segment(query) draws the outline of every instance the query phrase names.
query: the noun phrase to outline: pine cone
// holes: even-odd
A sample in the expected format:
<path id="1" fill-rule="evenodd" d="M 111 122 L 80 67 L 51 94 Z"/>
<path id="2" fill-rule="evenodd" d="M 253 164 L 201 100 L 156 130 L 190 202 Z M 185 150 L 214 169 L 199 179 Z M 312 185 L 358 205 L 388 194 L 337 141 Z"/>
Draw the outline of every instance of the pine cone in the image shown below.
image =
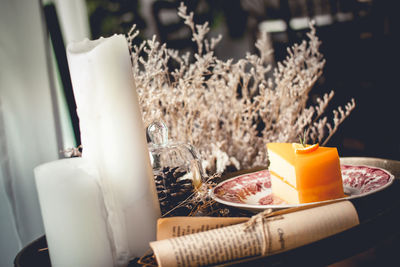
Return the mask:
<path id="1" fill-rule="evenodd" d="M 170 211 L 166 216 L 183 216 L 188 215 L 193 207 L 188 203 L 183 205 L 178 208 L 174 209 L 178 205 L 182 202 L 189 198 L 193 192 L 194 187 L 193 186 L 192 180 L 184 177 L 187 173 L 186 171 L 181 169 L 178 167 L 170 168 L 172 167 L 164 167 L 161 173 L 154 176 L 157 191 L 160 204 L 161 211 L 163 215 Z M 173 209 L 175 210 L 171 211 Z"/>

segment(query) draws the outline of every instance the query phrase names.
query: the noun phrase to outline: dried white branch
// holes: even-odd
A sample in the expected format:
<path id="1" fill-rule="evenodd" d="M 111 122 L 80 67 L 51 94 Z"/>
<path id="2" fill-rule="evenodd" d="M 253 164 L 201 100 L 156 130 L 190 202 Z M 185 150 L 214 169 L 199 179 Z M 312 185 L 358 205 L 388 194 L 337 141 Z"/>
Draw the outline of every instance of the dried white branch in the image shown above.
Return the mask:
<path id="1" fill-rule="evenodd" d="M 310 25 L 309 39 L 288 49 L 288 56 L 273 69 L 268 63 L 271 52 L 269 41 L 266 35 L 261 34 L 260 39 L 255 44 L 261 55 L 248 54 L 243 58 L 236 61 L 218 59 L 213 52 L 215 47 L 222 37 L 206 39 L 209 28 L 208 24 L 194 25 L 192 13 L 187 14 L 186 6 L 182 4 L 178 9 L 178 14 L 192 31 L 193 40 L 197 46 L 197 52 L 193 55 L 180 53 L 157 42 L 155 37 L 139 45 L 130 48 L 132 54 L 133 70 L 144 121 L 146 125 L 155 120 L 162 119 L 169 128 L 170 139 L 175 141 L 190 142 L 196 147 L 209 173 L 221 172 L 228 166 L 244 169 L 267 164 L 266 142 L 296 142 L 299 136 L 307 129 L 307 140 L 318 141 L 324 144 L 337 131 L 338 127 L 354 108 L 355 104 L 353 98 L 343 109 L 339 107 L 333 114 L 333 127 L 328 121 L 327 117 L 321 118 L 333 96 L 333 91 L 317 100 L 317 105 L 307 106 L 308 94 L 317 80 L 321 76 L 325 61 L 319 50 L 320 43 L 314 25 Z M 128 34 L 128 38 L 131 42 L 137 35 L 134 26 Z"/>
<path id="2" fill-rule="evenodd" d="M 343 108 L 339 106 L 337 109 L 333 111 L 334 115 L 334 116 L 333 120 L 334 124 L 333 128 L 329 126 L 329 134 L 326 138 L 322 144 L 324 146 L 330 139 L 338 129 L 340 124 L 349 116 L 352 110 L 354 110 L 355 106 L 355 101 L 352 97 L 351 102 L 350 102 L 345 105 L 345 110 L 343 110 Z"/>

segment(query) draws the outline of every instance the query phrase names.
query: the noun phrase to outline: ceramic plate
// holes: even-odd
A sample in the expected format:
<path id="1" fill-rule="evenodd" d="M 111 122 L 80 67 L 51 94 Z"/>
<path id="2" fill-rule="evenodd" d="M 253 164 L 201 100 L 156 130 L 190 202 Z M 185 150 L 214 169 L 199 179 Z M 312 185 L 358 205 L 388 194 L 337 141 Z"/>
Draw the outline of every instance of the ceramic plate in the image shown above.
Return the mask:
<path id="1" fill-rule="evenodd" d="M 211 190 L 211 197 L 216 201 L 223 204 L 234 207 L 248 210 L 257 211 L 263 210 L 269 208 L 278 209 L 309 205 L 314 203 L 296 204 L 288 204 L 279 199 L 274 197 L 271 193 L 271 186 L 270 175 L 268 169 L 245 174 L 231 178 L 220 183 Z M 360 197 L 374 193 L 391 185 L 394 180 L 394 176 L 386 170 L 380 168 L 362 165 L 341 165 L 342 175 L 344 189 L 346 196 L 342 199 L 350 199 Z M 323 202 L 330 202 L 329 200 Z"/>

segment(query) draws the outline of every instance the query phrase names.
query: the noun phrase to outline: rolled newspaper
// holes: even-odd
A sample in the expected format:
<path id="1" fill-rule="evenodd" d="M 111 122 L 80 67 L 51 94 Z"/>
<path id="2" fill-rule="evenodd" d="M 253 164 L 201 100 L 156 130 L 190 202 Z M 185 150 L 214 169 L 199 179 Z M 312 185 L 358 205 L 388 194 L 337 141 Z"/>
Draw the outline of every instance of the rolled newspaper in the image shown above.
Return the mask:
<path id="1" fill-rule="evenodd" d="M 280 211 L 273 213 L 260 213 L 246 222 L 199 233 L 185 235 L 149 243 L 159 266 L 203 266 L 228 262 L 250 257 L 266 256 L 282 252 L 311 243 L 336 234 L 351 228 L 359 224 L 358 212 L 350 201 L 342 201 L 306 209 L 301 208 L 292 212 Z"/>

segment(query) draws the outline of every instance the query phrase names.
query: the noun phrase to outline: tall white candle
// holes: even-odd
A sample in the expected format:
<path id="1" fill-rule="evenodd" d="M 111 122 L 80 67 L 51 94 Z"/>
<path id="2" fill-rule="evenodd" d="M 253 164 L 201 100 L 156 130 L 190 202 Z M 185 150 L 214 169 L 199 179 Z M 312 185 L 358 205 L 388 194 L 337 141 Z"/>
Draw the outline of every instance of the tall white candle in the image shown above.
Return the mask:
<path id="1" fill-rule="evenodd" d="M 87 40 L 77 43 L 70 44 L 67 49 L 68 60 L 80 124 L 83 153 L 82 157 L 87 159 L 94 163 L 99 170 L 110 221 L 118 263 L 122 265 L 129 258 L 142 256 L 149 247 L 149 242 L 156 239 L 156 220 L 161 215 L 151 167 L 143 123 L 131 67 L 131 60 L 126 39 L 123 35 L 115 35 L 108 38 L 102 38 L 92 41 Z"/>
<path id="2" fill-rule="evenodd" d="M 113 265 L 112 251 L 110 245 L 105 216 L 105 209 L 102 195 L 95 172 L 89 173 L 90 169 L 88 162 L 81 158 L 73 158 L 71 159 L 64 159 L 51 162 L 38 166 L 34 170 L 39 199 L 52 266 L 57 267 L 68 267 L 72 266 L 81 267 L 109 267 Z"/>

